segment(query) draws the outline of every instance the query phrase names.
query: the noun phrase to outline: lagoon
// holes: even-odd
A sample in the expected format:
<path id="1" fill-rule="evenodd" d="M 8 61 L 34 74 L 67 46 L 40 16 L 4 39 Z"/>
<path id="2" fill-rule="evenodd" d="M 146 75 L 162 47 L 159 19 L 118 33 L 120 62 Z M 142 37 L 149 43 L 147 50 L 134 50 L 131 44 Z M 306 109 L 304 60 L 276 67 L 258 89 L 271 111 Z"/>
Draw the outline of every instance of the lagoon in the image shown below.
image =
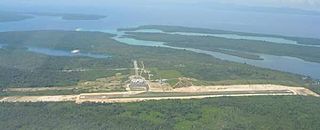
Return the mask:
<path id="1" fill-rule="evenodd" d="M 288 44 L 302 46 L 316 47 L 320 47 L 320 45 L 315 45 L 301 44 L 296 41 L 288 39 L 276 37 L 258 36 L 241 35 L 235 34 L 218 34 L 204 33 L 200 33 L 182 32 L 163 32 L 162 30 L 152 29 L 140 29 L 142 30 L 131 31 L 134 32 L 140 32 L 155 33 L 159 33 L 172 34 L 179 35 L 196 36 L 205 36 L 203 37 L 209 36 L 223 38 L 231 39 L 244 40 L 248 40 L 263 41 L 267 43 L 273 43 L 284 44 Z"/>
<path id="2" fill-rule="evenodd" d="M 46 48 L 32 47 L 28 47 L 28 51 L 42 54 L 53 56 L 61 56 L 78 57 L 82 57 L 99 58 L 108 58 L 112 56 L 107 55 L 97 54 L 89 53 L 85 53 L 81 52 L 74 54 L 76 53 L 72 53 L 72 50 L 68 51 L 62 50 L 50 49 Z"/>
<path id="3" fill-rule="evenodd" d="M 121 32 L 117 32 L 118 36 L 113 38 L 116 40 L 123 43 L 131 45 L 147 46 L 156 47 L 163 47 L 181 50 L 185 50 L 192 51 L 198 53 L 210 55 L 216 58 L 223 60 L 247 64 L 255 66 L 260 67 L 276 70 L 293 73 L 312 77 L 313 78 L 320 79 L 320 63 L 304 61 L 304 60 L 298 58 L 285 56 L 277 56 L 273 55 L 261 54 L 254 53 L 255 55 L 259 55 L 263 60 L 256 60 L 243 58 L 226 54 L 217 52 L 201 50 L 199 49 L 189 48 L 175 47 L 166 45 L 162 42 L 150 41 L 139 40 L 131 38 L 123 37 L 121 36 L 125 33 Z"/>
<path id="4" fill-rule="evenodd" d="M 222 15 L 231 19 L 236 13 L 238 17 L 248 13 L 230 12 L 219 12 L 219 14 L 212 13 L 212 16 L 203 18 L 189 16 L 183 20 L 174 18 L 162 18 L 161 20 L 157 19 L 159 14 L 151 15 L 142 13 L 134 14 L 126 9 L 124 12 L 115 12 L 112 10 L 113 13 L 103 12 L 108 18 L 99 20 L 87 21 L 70 21 L 64 20 L 59 17 L 41 16 L 36 16 L 35 18 L 21 21 L 4 23 L 0 23 L 0 32 L 13 31 L 45 30 L 68 30 L 87 31 L 85 30 L 116 33 L 120 36 L 122 32 L 113 31 L 118 28 L 131 27 L 149 24 L 159 24 L 176 25 L 209 28 L 247 32 L 254 32 L 268 34 L 275 34 L 294 35 L 316 37 L 320 37 L 318 32 L 320 27 L 313 24 L 300 24 L 303 23 L 309 23 L 304 20 L 313 21 L 320 21 L 320 17 L 316 16 L 304 16 L 301 20 L 301 16 L 280 14 L 270 14 L 270 18 L 281 16 L 283 19 L 288 18 L 293 19 L 291 24 L 284 25 L 280 22 L 272 23 L 268 22 L 268 24 L 277 27 L 282 26 L 286 28 L 294 29 L 297 31 L 290 31 L 284 32 L 285 29 L 281 28 L 263 28 L 260 24 L 267 24 L 262 22 L 266 19 L 259 19 L 259 24 L 254 24 L 248 22 L 244 19 L 237 17 L 237 20 L 228 20 L 231 21 L 236 21 L 244 25 L 241 26 L 230 23 L 223 22 L 224 20 L 209 23 L 205 21 L 215 21 L 209 18 L 215 18 Z M 163 43 L 148 41 L 144 41 L 126 38 L 114 37 L 114 39 L 127 44 L 133 45 L 154 46 L 167 47 L 175 49 L 183 49 L 200 53 L 211 55 L 219 59 L 248 64 L 260 67 L 283 71 L 288 72 L 305 75 L 320 79 L 320 64 L 318 63 L 304 61 L 300 59 L 292 57 L 287 57 L 258 54 L 259 56 L 265 60 L 252 60 L 229 55 L 221 53 L 194 49 L 190 48 L 180 48 L 167 46 Z M 297 43 L 296 41 L 281 38 L 265 37 L 245 36 L 233 34 L 204 34 L 176 32 L 176 34 L 185 35 L 192 35 L 211 36 L 235 39 L 242 39 L 264 41 L 268 41 L 273 43 L 286 44 L 292 44 L 302 46 L 310 46 Z M 91 57 L 92 55 L 86 53 L 79 55 L 70 54 L 67 50 L 66 52 L 59 50 L 47 50 L 44 48 L 29 48 L 29 51 L 50 55 L 63 56 L 86 56 Z M 256 20 L 256 16 L 262 16 L 258 13 L 254 13 L 252 18 Z M 104 55 L 102 56 L 93 56 L 94 58 L 109 57 Z M 308 32 L 302 30 L 304 28 L 308 28 Z M 196 22 L 187 18 L 193 19 L 197 18 Z M 309 45 L 315 47 L 318 45 Z M 281 21 L 285 23 L 289 21 Z M 198 21 L 204 21 L 203 23 Z"/>

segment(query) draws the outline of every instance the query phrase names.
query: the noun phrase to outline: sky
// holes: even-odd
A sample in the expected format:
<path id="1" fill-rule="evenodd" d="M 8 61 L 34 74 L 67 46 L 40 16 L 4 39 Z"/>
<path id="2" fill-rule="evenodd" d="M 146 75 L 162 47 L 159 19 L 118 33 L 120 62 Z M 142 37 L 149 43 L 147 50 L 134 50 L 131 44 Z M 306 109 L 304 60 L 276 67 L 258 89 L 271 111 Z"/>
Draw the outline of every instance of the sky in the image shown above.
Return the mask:
<path id="1" fill-rule="evenodd" d="M 99 6 L 111 4 L 128 4 L 134 6 L 134 5 L 163 4 L 203 4 L 201 3 L 210 4 L 219 3 L 230 4 L 239 5 L 256 6 L 277 7 L 293 8 L 309 10 L 315 10 L 320 11 L 320 0 L 111 0 L 57 0 L 1 0 L 0 3 L 2 5 L 8 4 L 12 5 L 16 4 L 17 5 L 54 5 L 75 6 L 75 5 L 82 6 Z"/>

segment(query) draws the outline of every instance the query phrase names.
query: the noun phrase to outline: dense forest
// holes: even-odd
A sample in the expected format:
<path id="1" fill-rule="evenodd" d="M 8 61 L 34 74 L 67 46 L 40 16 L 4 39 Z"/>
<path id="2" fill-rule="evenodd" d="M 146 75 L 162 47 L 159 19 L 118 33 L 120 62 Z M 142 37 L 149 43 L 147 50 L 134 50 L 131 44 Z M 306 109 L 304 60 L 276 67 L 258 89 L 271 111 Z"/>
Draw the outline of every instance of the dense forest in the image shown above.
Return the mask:
<path id="1" fill-rule="evenodd" d="M 243 64 L 230 62 L 217 59 L 208 55 L 200 54 L 182 50 L 176 50 L 167 48 L 155 47 L 132 46 L 118 42 L 112 39 L 113 34 L 94 32 L 53 31 L 28 31 L 24 32 L 6 32 L 0 33 L 0 43 L 6 45 L 0 49 L 0 87 L 35 87 L 58 86 L 63 86 L 75 84 L 82 80 L 93 80 L 96 78 L 113 75 L 117 72 L 111 71 L 107 71 L 108 69 L 125 68 L 132 68 L 132 60 L 136 59 L 144 61 L 146 67 L 156 69 L 165 72 L 175 71 L 179 73 L 179 76 L 195 78 L 201 81 L 208 81 L 221 84 L 236 84 L 259 83 L 269 83 L 290 85 L 297 86 L 307 86 L 306 82 L 298 75 L 265 69 Z M 84 52 L 98 53 L 110 55 L 112 57 L 104 59 L 98 59 L 87 57 L 82 57 L 78 56 L 74 57 L 50 56 L 32 52 L 25 48 L 29 46 L 63 50 L 69 51 L 75 49 L 79 49 Z M 68 72 L 70 73 L 60 72 L 64 69 L 86 69 L 91 71 L 77 72 Z M 162 78 L 175 78 L 171 75 L 163 75 Z M 96 71 L 101 69 L 106 71 Z"/>
<path id="2" fill-rule="evenodd" d="M 161 25 L 142 25 L 144 26 L 140 26 L 132 28 L 121 28 L 117 30 L 122 31 L 134 31 L 146 29 L 153 29 L 160 30 L 164 32 L 178 32 L 197 33 L 216 34 L 235 34 L 245 36 L 249 36 L 268 37 L 283 38 L 285 39 L 292 40 L 296 41 L 301 44 L 312 45 L 320 45 L 320 39 L 312 38 L 295 37 L 285 36 L 276 35 L 266 34 L 249 33 L 245 32 L 230 31 L 224 30 L 211 29 L 203 28 L 198 28 L 181 26 L 177 26 Z"/>
<path id="3" fill-rule="evenodd" d="M 315 130 L 320 128 L 320 122 L 319 118 L 320 110 L 320 102 L 317 98 L 311 97 L 289 96 L 264 96 L 260 97 L 231 97 L 215 98 L 199 100 L 174 100 L 152 101 L 139 103 L 117 104 L 84 104 L 80 105 L 72 103 L 2 103 L 0 106 L 0 130 L 27 129 L 39 129 L 43 130 L 56 129 L 66 129 L 70 130 L 77 129 L 144 129 L 148 130 L 153 129 L 164 129 L 162 130 L 179 129 L 183 130 L 192 129 L 196 130 L 203 129 L 226 129 L 249 130 L 272 130 L 277 129 L 286 130 L 290 129 L 303 130 Z"/>
<path id="4" fill-rule="evenodd" d="M 281 56 L 288 56 L 300 58 L 307 61 L 320 62 L 320 54 L 317 52 L 320 52 L 320 48 L 316 47 L 302 46 L 297 45 L 281 44 L 263 41 L 247 40 L 231 39 L 223 38 L 208 36 L 190 36 L 174 34 L 155 33 L 139 32 L 127 32 L 127 37 L 133 38 L 141 40 L 157 41 L 164 42 L 168 45 L 178 47 L 193 48 L 211 51 L 216 51 L 228 54 L 230 54 L 230 51 L 226 51 L 225 49 L 229 50 L 233 50 L 239 53 L 233 54 L 234 55 L 239 55 L 239 57 L 244 57 L 252 59 L 256 57 L 244 56 L 245 53 L 240 52 L 247 52 L 267 54 Z"/>

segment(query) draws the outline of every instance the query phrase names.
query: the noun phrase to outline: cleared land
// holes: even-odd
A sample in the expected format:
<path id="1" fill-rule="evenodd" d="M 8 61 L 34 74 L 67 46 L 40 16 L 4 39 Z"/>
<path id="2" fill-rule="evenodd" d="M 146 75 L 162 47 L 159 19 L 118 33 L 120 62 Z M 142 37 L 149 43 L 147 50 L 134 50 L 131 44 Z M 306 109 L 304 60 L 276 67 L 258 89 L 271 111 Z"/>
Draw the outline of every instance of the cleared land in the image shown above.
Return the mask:
<path id="1" fill-rule="evenodd" d="M 15 96 L 5 97 L 0 100 L 0 102 L 62 102 L 71 101 L 75 101 L 78 96 L 79 95 L 57 95 L 53 96 Z"/>
<path id="2" fill-rule="evenodd" d="M 108 93 L 85 93 L 78 95 L 72 95 L 40 96 L 12 96 L 1 98 L 0 102 L 58 102 L 73 101 L 80 104 L 85 102 L 104 103 L 134 102 L 138 102 L 152 100 L 178 99 L 198 99 L 214 97 L 237 96 L 251 96 L 274 95 L 293 95 L 312 96 L 319 97 L 318 93 L 315 93 L 308 89 L 301 87 L 293 87 L 277 85 L 265 84 L 259 84 L 255 85 L 241 85 L 219 86 L 194 86 L 182 88 L 178 88 L 170 90 L 160 91 L 152 91 L 148 92 L 140 91 L 118 92 Z"/>
<path id="3" fill-rule="evenodd" d="M 8 88 L 3 90 L 3 91 L 8 92 L 35 92 L 40 91 L 55 90 L 71 90 L 75 88 L 69 87 L 39 87 L 37 88 Z"/>

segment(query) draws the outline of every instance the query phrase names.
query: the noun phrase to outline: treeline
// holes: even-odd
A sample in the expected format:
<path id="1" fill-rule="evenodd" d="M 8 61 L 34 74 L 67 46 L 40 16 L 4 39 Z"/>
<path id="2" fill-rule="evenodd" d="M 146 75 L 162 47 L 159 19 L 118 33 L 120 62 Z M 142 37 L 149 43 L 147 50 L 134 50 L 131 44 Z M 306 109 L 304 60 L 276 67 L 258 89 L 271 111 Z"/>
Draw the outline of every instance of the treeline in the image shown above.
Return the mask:
<path id="1" fill-rule="evenodd" d="M 19 21 L 33 18 L 33 16 L 22 14 L 17 13 L 13 12 L 0 11 L 0 22 L 8 22 Z"/>
<path id="2" fill-rule="evenodd" d="M 219 49 L 229 49 L 233 50 L 238 51 L 267 54 L 281 56 L 288 56 L 300 58 L 307 61 L 320 62 L 320 54 L 317 52 L 320 52 L 320 48 L 307 46 L 292 45 L 275 43 L 263 41 L 247 40 L 231 39 L 215 37 L 207 36 L 193 36 L 177 35 L 158 33 L 133 32 L 128 32 L 127 38 L 128 37 L 141 40 L 157 41 L 164 42 L 171 46 L 180 47 L 193 48 L 211 51 L 216 51 L 218 48 L 219 52 L 225 53 Z M 239 57 L 243 57 L 244 54 L 240 53 L 232 55 L 239 55 Z"/>
<path id="3" fill-rule="evenodd" d="M 266 37 L 270 37 L 281 38 L 296 41 L 300 44 L 313 45 L 319 45 L 320 43 L 320 39 L 314 38 L 313 38 L 293 37 L 277 35 L 265 34 L 250 33 L 244 32 L 231 31 L 223 30 L 211 29 L 203 28 L 199 28 L 180 26 L 161 25 L 142 25 L 144 26 L 140 26 L 132 28 L 122 28 L 117 30 L 122 31 L 134 31 L 146 29 L 155 29 L 160 30 L 164 32 L 178 32 L 197 33 L 218 34 L 233 34 L 245 36 L 251 36 Z"/>
<path id="4" fill-rule="evenodd" d="M 199 100 L 174 100 L 152 101 L 138 103 L 116 104 L 85 104 L 79 105 L 72 103 L 4 103 L 0 104 L 0 127 L 2 130 L 23 129 L 78 129 L 124 129 L 128 130 L 135 129 L 159 129 L 168 130 L 175 129 L 179 130 L 192 129 L 196 130 L 201 129 L 237 129 L 241 130 L 288 129 L 293 129 L 314 130 L 320 128 L 320 108 L 320 103 L 318 98 L 311 97 L 289 96 L 264 96 L 260 97 L 233 97 L 215 98 Z"/>
<path id="5" fill-rule="evenodd" d="M 56 57 L 33 53 L 18 49 L 10 51 L 5 49 L 0 49 L 0 88 L 13 87 L 40 87 L 63 86 L 68 86 L 77 84 L 80 80 L 94 80 L 98 78 L 104 77 L 111 76 L 118 72 L 125 73 L 129 73 L 122 71 L 117 71 L 111 70 L 118 68 L 126 68 L 130 67 L 129 61 L 127 61 L 124 59 L 119 60 L 116 56 L 111 58 L 100 60 L 102 59 L 97 59 L 85 57 Z M 81 71 L 73 71 L 69 72 L 64 70 L 83 70 Z"/>
<path id="6" fill-rule="evenodd" d="M 114 35 L 96 32 L 80 32 L 58 31 L 29 31 L 25 32 L 12 32 L 0 33 L 0 42 L 4 43 L 8 46 L 19 46 L 16 48 L 4 48 L 0 49 L 0 87 L 15 87 L 60 86 L 76 84 L 80 80 L 91 80 L 109 75 L 113 75 L 117 72 L 95 71 L 64 73 L 58 72 L 64 69 L 101 69 L 124 68 L 129 68 L 133 67 L 132 60 L 144 61 L 146 68 L 155 68 L 163 72 L 176 72 L 179 76 L 195 78 L 204 81 L 209 81 L 221 83 L 232 83 L 236 84 L 241 83 L 270 83 L 300 86 L 305 86 L 305 82 L 301 78 L 301 76 L 267 69 L 260 68 L 244 64 L 236 63 L 220 60 L 210 56 L 183 50 L 178 50 L 166 48 L 156 47 L 132 46 L 117 42 L 111 38 Z M 30 46 L 64 50 L 80 49 L 81 51 L 95 53 L 102 53 L 110 55 L 110 58 L 102 59 L 97 59 L 85 57 L 61 57 L 49 56 L 30 52 L 23 48 L 18 48 L 23 46 Z M 170 78 L 174 77 L 170 73 L 160 78 Z M 132 73 L 129 70 L 124 73 Z"/>

